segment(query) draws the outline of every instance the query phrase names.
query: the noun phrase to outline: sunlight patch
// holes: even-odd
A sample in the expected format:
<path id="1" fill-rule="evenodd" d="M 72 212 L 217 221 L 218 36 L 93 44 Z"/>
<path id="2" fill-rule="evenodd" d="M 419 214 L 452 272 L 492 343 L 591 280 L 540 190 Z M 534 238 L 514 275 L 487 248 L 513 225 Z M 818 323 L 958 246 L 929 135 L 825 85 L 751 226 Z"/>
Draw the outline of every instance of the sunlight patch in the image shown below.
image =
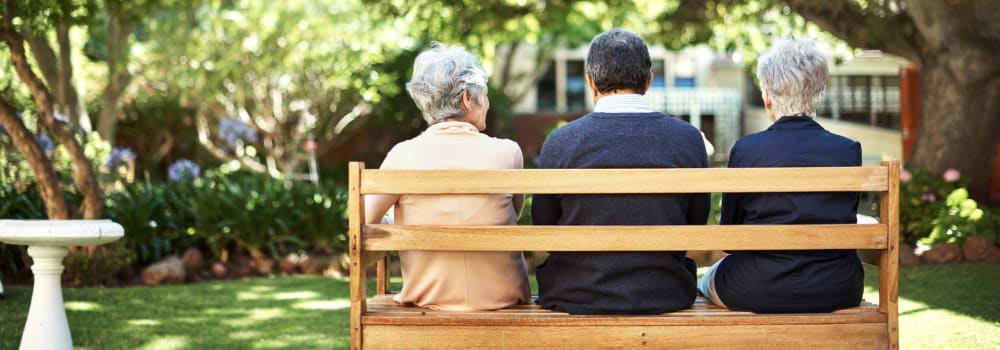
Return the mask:
<path id="1" fill-rule="evenodd" d="M 274 291 L 275 287 L 271 286 L 255 286 L 249 289 L 252 290 L 250 291 L 263 293 L 267 292 L 271 292 Z"/>
<path id="2" fill-rule="evenodd" d="M 102 308 L 100 304 L 89 302 L 73 301 L 71 302 L 65 302 L 64 305 L 65 309 L 73 311 L 98 311 Z"/>
<path id="3" fill-rule="evenodd" d="M 134 326 L 155 326 L 160 325 L 160 321 L 156 320 L 148 319 L 136 319 L 134 320 L 130 320 L 129 319 L 128 324 Z"/>
<path id="4" fill-rule="evenodd" d="M 155 337 L 153 340 L 138 349 L 155 349 L 159 350 L 170 349 L 178 349 L 187 348 L 189 342 L 187 337 L 175 336 L 164 336 L 160 337 Z"/>
<path id="5" fill-rule="evenodd" d="M 266 298 L 262 294 L 255 292 L 239 292 L 236 294 L 237 300 L 256 300 Z"/>
<path id="6" fill-rule="evenodd" d="M 286 310 L 279 308 L 259 308 L 251 311 L 249 317 L 254 320 L 267 320 L 284 316 Z"/>
<path id="7" fill-rule="evenodd" d="M 234 339 L 242 340 L 253 339 L 257 338 L 260 336 L 257 332 L 249 331 L 240 331 L 236 332 L 230 333 L 230 337 Z"/>
<path id="8" fill-rule="evenodd" d="M 289 292 L 279 293 L 275 294 L 274 298 L 278 300 L 299 299 L 315 299 L 320 297 L 319 293 L 312 291 L 299 291 L 297 292 Z"/>
<path id="9" fill-rule="evenodd" d="M 350 303 L 349 299 L 343 298 L 332 300 L 317 300 L 300 302 L 292 305 L 292 307 L 297 309 L 320 310 L 335 310 L 346 309 L 350 307 Z"/>

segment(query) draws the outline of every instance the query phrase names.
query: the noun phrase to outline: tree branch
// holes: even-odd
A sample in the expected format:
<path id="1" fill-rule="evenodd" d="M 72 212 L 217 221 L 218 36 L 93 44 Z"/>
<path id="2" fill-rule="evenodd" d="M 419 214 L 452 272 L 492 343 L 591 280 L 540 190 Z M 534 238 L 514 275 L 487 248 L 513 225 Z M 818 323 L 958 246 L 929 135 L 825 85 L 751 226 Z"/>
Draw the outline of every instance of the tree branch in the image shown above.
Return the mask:
<path id="1" fill-rule="evenodd" d="M 267 167 L 260 163 L 244 157 L 233 157 L 223 150 L 219 148 L 212 142 L 207 119 L 203 111 L 199 109 L 196 113 L 195 117 L 199 143 L 212 155 L 220 161 L 224 161 L 237 160 L 249 170 L 263 174 L 268 174 Z"/>
<path id="2" fill-rule="evenodd" d="M 854 47 L 878 49 L 901 56 L 915 62 L 920 62 L 919 43 L 920 37 L 916 31 L 913 19 L 903 10 L 896 12 L 882 12 L 871 9 L 863 10 L 856 2 L 849 0 L 786 0 L 789 7 L 795 12 L 824 30 L 831 33 Z"/>
<path id="3" fill-rule="evenodd" d="M 61 144 L 65 147 L 69 154 L 73 165 L 73 173 L 74 183 L 83 196 L 83 212 L 84 219 L 99 219 L 103 208 L 102 193 L 98 190 L 93 172 L 92 163 L 86 158 L 83 149 L 74 137 L 73 133 L 68 124 L 56 121 L 54 117 L 52 97 L 50 92 L 42 81 L 33 71 L 27 61 L 27 57 L 24 45 L 24 38 L 15 30 L 12 19 L 17 12 L 15 1 L 8 1 L 5 14 L 0 25 L 0 38 L 7 43 L 10 50 L 11 61 L 21 81 L 27 85 L 34 98 L 40 124 Z"/>
<path id="4" fill-rule="evenodd" d="M 22 120 L 18 117 L 14 107 L 0 96 L 0 122 L 12 139 L 16 147 L 25 158 L 35 174 L 35 180 L 38 186 L 38 190 L 46 209 L 48 219 L 70 219 L 70 213 L 64 194 L 59 184 L 58 176 L 47 158 L 43 153 L 31 132 L 27 129 Z"/>

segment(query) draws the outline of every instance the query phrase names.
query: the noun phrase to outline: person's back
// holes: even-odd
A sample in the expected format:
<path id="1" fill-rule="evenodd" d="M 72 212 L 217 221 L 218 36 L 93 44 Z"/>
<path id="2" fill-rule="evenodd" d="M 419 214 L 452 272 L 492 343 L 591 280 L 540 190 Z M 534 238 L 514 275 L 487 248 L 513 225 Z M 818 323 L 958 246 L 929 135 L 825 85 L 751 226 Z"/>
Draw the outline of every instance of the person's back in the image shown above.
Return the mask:
<path id="1" fill-rule="evenodd" d="M 622 31 L 611 31 L 595 38 L 588 56 L 588 81 L 597 101 L 595 111 L 552 132 L 546 140 L 537 161 L 538 168 L 572 169 L 581 168 L 683 168 L 707 166 L 704 142 L 698 130 L 688 124 L 661 113 L 647 110 L 640 97 L 648 89 L 650 66 L 648 53 L 642 40 L 633 34 Z M 554 252 L 536 269 L 541 307 L 577 314 L 643 314 L 667 312 L 689 307 L 695 299 L 694 266 L 683 251 L 671 252 L 588 253 Z M 537 225 L 702 225 L 707 219 L 709 198 L 707 194 L 691 195 L 534 195 L 532 207 L 533 223 Z M 631 76 L 622 77 L 621 71 L 635 71 Z M 624 80 L 633 84 L 615 84 Z"/>
<path id="2" fill-rule="evenodd" d="M 489 108 L 486 73 L 473 56 L 460 47 L 435 47 L 418 55 L 414 63 L 413 78 L 405 86 L 430 126 L 421 135 L 395 145 L 382 162 L 380 169 L 438 170 L 443 169 L 516 169 L 523 167 L 520 147 L 511 140 L 492 138 L 480 132 L 486 127 L 486 113 Z M 393 298 L 396 302 L 434 309 L 456 311 L 491 310 L 531 302 L 525 262 L 521 252 L 399 251 L 403 281 L 402 290 Z M 393 208 L 394 223 L 400 225 L 515 225 L 522 207 L 524 194 L 465 194 L 461 195 L 367 195 L 365 201 L 367 223 L 378 223 L 389 209 Z"/>
<path id="3" fill-rule="evenodd" d="M 729 167 L 796 167 L 861 166 L 861 147 L 859 143 L 827 131 L 808 115 L 815 114 L 827 78 L 826 63 L 816 48 L 807 42 L 786 42 L 778 45 L 760 60 L 758 72 L 764 92 L 765 105 L 774 124 L 766 130 L 744 137 L 735 144 L 731 151 Z M 854 250 L 814 250 L 809 251 L 734 251 L 707 271 L 698 288 L 714 302 L 732 309 L 759 312 L 827 312 L 860 304 L 864 272 Z M 771 224 L 842 224 L 855 223 L 859 193 L 851 192 L 813 193 L 724 194 L 720 223 L 736 225 Z"/>

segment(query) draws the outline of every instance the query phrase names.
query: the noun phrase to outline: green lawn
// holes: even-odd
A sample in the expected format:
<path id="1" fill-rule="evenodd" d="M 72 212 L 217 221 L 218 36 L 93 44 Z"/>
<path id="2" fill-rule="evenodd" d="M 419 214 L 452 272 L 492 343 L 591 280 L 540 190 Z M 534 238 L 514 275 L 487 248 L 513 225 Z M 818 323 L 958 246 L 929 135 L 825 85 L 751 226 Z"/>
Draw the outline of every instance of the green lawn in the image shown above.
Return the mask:
<path id="1" fill-rule="evenodd" d="M 348 344 L 348 285 L 347 281 L 311 276 L 294 276 L 243 281 L 212 282 L 179 286 L 114 288 L 84 288 L 64 290 L 65 303 L 75 345 L 79 349 L 225 349 L 346 348 Z M 902 349 L 996 349 L 1000 348 L 1000 266 L 996 264 L 960 264 L 941 266 L 924 266 L 902 269 L 900 315 Z M 0 301 L 0 349 L 15 349 L 18 345 L 30 299 L 30 287 L 6 286 L 7 298 Z M 871 287 L 878 281 L 874 270 L 868 269 L 868 300 L 878 300 Z"/>

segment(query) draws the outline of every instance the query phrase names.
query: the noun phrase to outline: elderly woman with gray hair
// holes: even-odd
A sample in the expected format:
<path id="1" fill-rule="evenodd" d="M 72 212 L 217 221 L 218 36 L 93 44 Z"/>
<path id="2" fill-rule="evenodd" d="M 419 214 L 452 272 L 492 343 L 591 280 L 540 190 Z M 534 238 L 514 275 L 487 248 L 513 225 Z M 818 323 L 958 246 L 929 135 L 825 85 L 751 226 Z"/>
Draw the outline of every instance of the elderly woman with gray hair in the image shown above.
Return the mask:
<path id="1" fill-rule="evenodd" d="M 786 40 L 778 43 L 759 59 L 757 69 L 764 105 L 773 124 L 767 130 L 744 137 L 733 146 L 728 167 L 794 167 L 861 166 L 861 148 L 860 143 L 829 132 L 813 119 L 822 98 L 828 77 L 828 65 L 824 56 L 811 41 Z M 767 313 L 826 312 L 859 305 L 863 286 L 863 269 L 854 250 L 813 250 L 809 251 L 734 251 L 711 267 L 699 283 L 699 290 L 714 303 L 731 309 Z M 859 193 L 838 192 L 833 193 L 739 194 L 723 194 L 720 224 L 855 224 Z"/>
<path id="2" fill-rule="evenodd" d="M 412 78 L 405 86 L 429 126 L 421 135 L 393 146 L 379 169 L 514 169 L 523 167 L 522 151 L 512 140 L 493 138 L 481 133 L 486 124 L 486 113 L 489 108 L 486 73 L 473 55 L 458 47 L 448 47 L 435 44 L 431 49 L 420 54 L 415 60 Z M 530 302 L 525 260 L 521 252 L 466 252 L 407 251 L 399 252 L 404 286 L 395 297 L 396 302 L 434 309 L 460 311 L 497 309 Z M 365 197 L 366 215 L 368 223 L 387 222 L 406 225 L 514 225 L 520 214 L 524 198 L 523 194 L 502 194 L 498 195 L 373 195 Z M 394 219 L 382 217 L 392 207 Z"/>

